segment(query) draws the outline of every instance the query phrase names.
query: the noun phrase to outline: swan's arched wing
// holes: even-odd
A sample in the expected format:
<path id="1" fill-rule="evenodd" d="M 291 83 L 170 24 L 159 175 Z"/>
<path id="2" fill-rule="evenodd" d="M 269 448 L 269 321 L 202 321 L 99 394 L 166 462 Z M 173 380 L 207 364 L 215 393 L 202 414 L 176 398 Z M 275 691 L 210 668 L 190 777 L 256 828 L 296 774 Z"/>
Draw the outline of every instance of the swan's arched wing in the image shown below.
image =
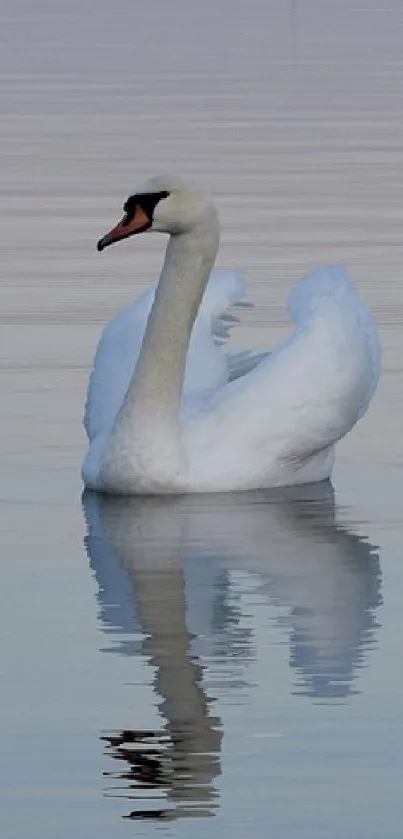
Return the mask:
<path id="1" fill-rule="evenodd" d="M 90 376 L 88 387 L 84 418 L 84 426 L 90 441 L 111 428 L 128 388 L 139 353 L 145 328 L 154 297 L 154 289 L 148 289 L 137 297 L 133 303 L 119 312 L 105 327 L 100 337 L 95 356 L 93 369 Z"/>
<path id="2" fill-rule="evenodd" d="M 241 488 L 313 481 L 328 477 L 331 466 L 331 446 L 345 435 L 364 414 L 376 387 L 380 370 L 380 358 L 377 334 L 370 315 L 343 268 L 339 266 L 315 271 L 293 291 L 289 303 L 289 311 L 296 324 L 294 334 L 249 373 L 228 384 L 186 427 L 185 441 L 191 468 L 191 483 L 199 490 Z"/>
<path id="3" fill-rule="evenodd" d="M 145 329 L 154 298 L 154 289 L 148 289 L 107 324 L 102 333 L 96 352 L 93 370 L 90 377 L 85 408 L 84 425 L 90 441 L 111 428 L 125 396 L 138 358 Z M 244 296 L 244 284 L 240 275 L 226 270 L 216 270 L 211 273 L 193 330 L 188 352 L 184 386 L 184 397 L 201 395 L 221 387 L 229 380 L 231 373 L 227 358 L 221 346 L 236 319 L 228 313 L 229 307 L 240 304 Z"/>

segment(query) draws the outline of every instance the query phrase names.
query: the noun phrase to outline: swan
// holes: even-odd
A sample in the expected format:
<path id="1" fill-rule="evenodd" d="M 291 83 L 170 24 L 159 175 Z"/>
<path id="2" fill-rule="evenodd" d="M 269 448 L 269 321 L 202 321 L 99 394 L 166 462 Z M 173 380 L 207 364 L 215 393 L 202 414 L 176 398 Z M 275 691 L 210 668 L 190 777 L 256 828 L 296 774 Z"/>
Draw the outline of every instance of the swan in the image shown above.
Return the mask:
<path id="1" fill-rule="evenodd" d="M 97 242 L 98 251 L 141 232 L 156 231 L 170 235 L 157 288 L 146 291 L 107 325 L 101 335 L 89 381 L 84 420 L 89 444 L 82 471 L 85 488 L 115 495 L 151 495 L 251 490 L 315 482 L 331 478 L 335 445 L 365 413 L 376 388 L 380 372 L 380 353 L 376 327 L 343 266 L 319 268 L 303 279 L 292 291 L 287 306 L 294 328 L 290 336 L 271 352 L 226 354 L 222 345 L 233 320 L 227 309 L 244 301 L 244 282 L 238 273 L 212 269 L 219 247 L 219 224 L 216 210 L 209 196 L 195 183 L 173 176 L 156 176 L 127 197 L 122 220 Z"/>

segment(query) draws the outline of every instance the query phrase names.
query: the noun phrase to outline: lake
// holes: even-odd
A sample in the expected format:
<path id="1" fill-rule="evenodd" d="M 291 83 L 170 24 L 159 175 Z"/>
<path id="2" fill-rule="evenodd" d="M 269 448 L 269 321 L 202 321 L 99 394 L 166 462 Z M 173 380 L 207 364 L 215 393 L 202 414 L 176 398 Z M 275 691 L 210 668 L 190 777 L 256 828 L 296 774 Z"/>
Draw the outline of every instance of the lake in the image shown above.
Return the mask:
<path id="1" fill-rule="evenodd" d="M 403 400 L 403 123 L 402 70 L 403 5 L 395 0 L 337 0 L 249 0 L 118 2 L 12 0 L 0 8 L 1 195 L 1 350 L 2 378 L 0 522 L 2 536 L 0 825 L 6 839 L 140 836 L 305 839 L 401 839 L 403 828 L 402 514 L 403 470 L 401 423 Z M 372 311 L 381 336 L 383 376 L 367 416 L 337 448 L 333 483 L 279 491 L 172 499 L 105 499 L 82 495 L 80 468 L 85 446 L 82 416 L 87 380 L 101 326 L 158 275 L 165 244 L 162 237 L 145 237 L 97 255 L 95 243 L 117 218 L 126 197 L 147 176 L 164 171 L 195 177 L 213 192 L 223 227 L 218 264 L 243 270 L 253 308 L 245 309 L 231 346 L 272 347 L 287 334 L 286 296 L 299 277 L 318 265 L 344 262 Z"/>

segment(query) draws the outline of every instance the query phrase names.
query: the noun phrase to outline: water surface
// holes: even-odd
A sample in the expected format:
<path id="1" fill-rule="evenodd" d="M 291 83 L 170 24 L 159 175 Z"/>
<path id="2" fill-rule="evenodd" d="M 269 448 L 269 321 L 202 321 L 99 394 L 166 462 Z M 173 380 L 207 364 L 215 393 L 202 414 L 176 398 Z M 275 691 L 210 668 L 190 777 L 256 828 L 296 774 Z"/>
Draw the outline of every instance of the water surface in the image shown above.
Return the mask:
<path id="1" fill-rule="evenodd" d="M 0 301 L 3 396 L 1 421 L 2 647 L 0 664 L 2 744 L 0 763 L 2 834 L 10 839 L 154 834 L 246 837 L 400 839 L 402 832 L 402 568 L 402 265 L 403 103 L 401 98 L 403 9 L 400 3 L 296 2 L 221 0 L 214 2 L 105 3 L 15 0 L 0 10 L 1 192 L 2 263 Z M 380 388 L 368 415 L 338 448 L 333 485 L 240 496 L 117 502 L 81 496 L 79 469 L 85 444 L 80 418 L 93 351 L 102 324 L 157 276 L 164 248 L 163 237 L 144 237 L 98 256 L 95 241 L 114 222 L 129 191 L 147 176 L 165 170 L 196 177 L 213 191 L 223 224 L 219 264 L 244 270 L 255 309 L 246 309 L 233 346 L 273 346 L 288 330 L 285 306 L 289 290 L 301 274 L 322 263 L 345 262 L 379 325 L 384 367 Z"/>

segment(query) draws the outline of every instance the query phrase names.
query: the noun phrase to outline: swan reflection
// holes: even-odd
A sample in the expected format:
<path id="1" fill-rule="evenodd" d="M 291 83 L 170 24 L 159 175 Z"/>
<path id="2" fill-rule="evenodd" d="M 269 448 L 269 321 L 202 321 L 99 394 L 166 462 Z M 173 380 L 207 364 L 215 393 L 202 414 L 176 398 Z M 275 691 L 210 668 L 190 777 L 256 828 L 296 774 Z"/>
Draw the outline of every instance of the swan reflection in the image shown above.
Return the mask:
<path id="1" fill-rule="evenodd" d="M 216 780 L 220 772 L 222 724 L 213 700 L 214 692 L 248 686 L 246 666 L 261 640 L 242 620 L 241 591 L 251 581 L 260 601 L 269 601 L 282 626 L 288 626 L 295 692 L 316 697 L 344 697 L 354 691 L 356 673 L 374 639 L 381 581 L 378 553 L 367 541 L 336 523 L 332 487 L 327 483 L 284 490 L 231 495 L 152 498 L 113 498 L 85 494 L 84 507 L 88 527 L 87 550 L 99 588 L 100 612 L 105 632 L 117 638 L 112 648 L 122 654 L 146 656 L 155 669 L 154 685 L 160 711 L 166 722 L 164 732 L 120 731 L 104 736 L 108 751 L 125 769 L 110 774 L 127 782 L 127 796 L 138 800 L 153 791 L 162 807 L 132 810 L 130 818 L 212 814 L 216 804 Z"/>

